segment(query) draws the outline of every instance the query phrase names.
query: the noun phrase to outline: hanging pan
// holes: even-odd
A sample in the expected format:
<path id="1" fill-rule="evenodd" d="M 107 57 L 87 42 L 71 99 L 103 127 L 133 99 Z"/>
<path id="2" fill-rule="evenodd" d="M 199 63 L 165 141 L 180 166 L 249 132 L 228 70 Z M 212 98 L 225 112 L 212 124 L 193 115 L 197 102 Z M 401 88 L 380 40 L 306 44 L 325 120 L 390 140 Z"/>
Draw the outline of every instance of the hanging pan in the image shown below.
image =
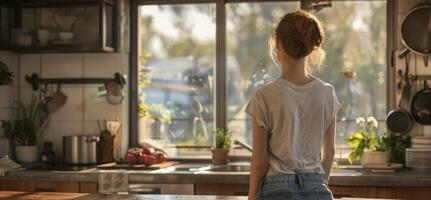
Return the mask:
<path id="1" fill-rule="evenodd" d="M 413 125 L 412 117 L 408 111 L 404 109 L 405 105 L 405 101 L 410 98 L 410 82 L 408 77 L 409 71 L 409 54 L 408 52 L 403 55 L 405 62 L 405 71 L 404 76 L 399 78 L 405 79 L 402 82 L 402 90 L 397 97 L 398 107 L 392 110 L 387 114 L 386 123 L 388 129 L 393 133 L 400 134 L 404 134 L 408 133 L 411 129 Z"/>
<path id="2" fill-rule="evenodd" d="M 409 11 L 409 12 L 404 19 L 401 26 L 401 37 L 402 41 L 407 48 L 415 53 L 423 56 L 425 66 L 429 65 L 428 64 L 428 57 L 431 56 L 431 5 L 427 4 L 422 4 Z"/>
<path id="3" fill-rule="evenodd" d="M 424 88 L 416 93 L 414 97 L 413 98 L 411 105 L 411 111 L 414 118 L 417 122 L 423 125 L 431 125 L 431 89 L 428 87 L 426 79 L 424 82 Z"/>

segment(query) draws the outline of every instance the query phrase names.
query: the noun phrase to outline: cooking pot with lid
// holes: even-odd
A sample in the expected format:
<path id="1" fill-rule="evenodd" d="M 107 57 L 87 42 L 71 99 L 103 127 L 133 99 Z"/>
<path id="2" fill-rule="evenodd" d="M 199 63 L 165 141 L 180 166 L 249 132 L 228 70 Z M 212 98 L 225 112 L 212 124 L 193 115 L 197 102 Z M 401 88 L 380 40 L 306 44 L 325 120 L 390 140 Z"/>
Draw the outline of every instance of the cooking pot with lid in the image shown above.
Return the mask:
<path id="1" fill-rule="evenodd" d="M 65 164 L 88 165 L 97 164 L 98 159 L 97 156 L 97 144 L 99 141 L 99 136 L 93 135 L 76 135 L 72 136 L 63 136 L 63 155 Z"/>

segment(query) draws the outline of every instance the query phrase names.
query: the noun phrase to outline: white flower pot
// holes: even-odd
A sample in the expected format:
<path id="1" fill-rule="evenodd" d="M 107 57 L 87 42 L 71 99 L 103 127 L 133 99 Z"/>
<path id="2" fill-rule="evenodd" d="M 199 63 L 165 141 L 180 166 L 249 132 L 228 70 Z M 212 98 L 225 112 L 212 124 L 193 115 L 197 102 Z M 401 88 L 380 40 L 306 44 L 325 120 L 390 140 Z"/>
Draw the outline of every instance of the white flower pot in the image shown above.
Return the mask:
<path id="1" fill-rule="evenodd" d="M 38 161 L 39 159 L 39 151 L 38 146 L 16 146 L 16 155 L 18 162 L 23 163 L 33 163 Z"/>
<path id="2" fill-rule="evenodd" d="M 388 151 L 383 152 L 381 151 L 364 151 L 361 158 L 361 162 L 362 166 L 377 165 L 388 165 L 390 162 L 390 155 Z"/>

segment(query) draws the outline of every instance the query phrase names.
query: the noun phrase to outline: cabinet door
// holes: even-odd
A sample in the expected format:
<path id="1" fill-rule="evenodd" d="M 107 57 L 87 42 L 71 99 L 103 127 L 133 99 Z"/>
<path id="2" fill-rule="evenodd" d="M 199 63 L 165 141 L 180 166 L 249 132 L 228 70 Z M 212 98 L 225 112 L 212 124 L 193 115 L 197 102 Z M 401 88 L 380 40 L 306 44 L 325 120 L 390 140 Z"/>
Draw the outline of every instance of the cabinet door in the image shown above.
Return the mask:
<path id="1" fill-rule="evenodd" d="M 349 197 L 362 198 L 392 198 L 392 188 L 390 187 L 369 187 L 349 186 L 330 186 L 330 188 L 335 198 Z"/>
<path id="2" fill-rule="evenodd" d="M 80 182 L 79 185 L 80 189 L 79 187 L 79 192 L 82 193 L 98 193 L 98 183 L 96 182 Z"/>
<path id="3" fill-rule="evenodd" d="M 396 199 L 419 200 L 429 200 L 431 197 L 431 188 L 429 187 L 394 187 L 393 190 L 393 198 Z"/>
<path id="4" fill-rule="evenodd" d="M 19 191 L 40 192 L 71 192 L 78 193 L 79 191 L 79 183 L 77 182 L 68 182 L 46 181 L 10 181 L 2 180 L 4 181 L 0 181 L 0 190 L 5 191 Z"/>
<path id="5" fill-rule="evenodd" d="M 196 185 L 195 186 L 195 194 L 198 195 L 215 195 L 234 196 L 247 196 L 248 194 L 248 188 L 249 188 L 248 184 L 198 184 Z"/>

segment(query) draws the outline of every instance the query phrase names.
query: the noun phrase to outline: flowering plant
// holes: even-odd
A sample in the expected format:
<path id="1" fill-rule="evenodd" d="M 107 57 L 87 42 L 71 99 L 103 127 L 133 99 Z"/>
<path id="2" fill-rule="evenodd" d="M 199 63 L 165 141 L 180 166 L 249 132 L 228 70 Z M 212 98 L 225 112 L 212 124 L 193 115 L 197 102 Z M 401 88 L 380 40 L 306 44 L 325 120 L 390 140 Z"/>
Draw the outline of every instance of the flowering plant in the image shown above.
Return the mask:
<path id="1" fill-rule="evenodd" d="M 361 117 L 357 118 L 356 122 L 360 128 L 360 131 L 355 133 L 348 138 L 347 142 L 352 148 L 352 150 L 348 157 L 349 163 L 353 163 L 353 161 L 360 159 L 364 151 L 368 150 L 369 151 L 389 151 L 390 142 L 389 137 L 385 134 L 378 134 L 378 121 L 374 117 L 370 116 L 366 118 Z"/>

